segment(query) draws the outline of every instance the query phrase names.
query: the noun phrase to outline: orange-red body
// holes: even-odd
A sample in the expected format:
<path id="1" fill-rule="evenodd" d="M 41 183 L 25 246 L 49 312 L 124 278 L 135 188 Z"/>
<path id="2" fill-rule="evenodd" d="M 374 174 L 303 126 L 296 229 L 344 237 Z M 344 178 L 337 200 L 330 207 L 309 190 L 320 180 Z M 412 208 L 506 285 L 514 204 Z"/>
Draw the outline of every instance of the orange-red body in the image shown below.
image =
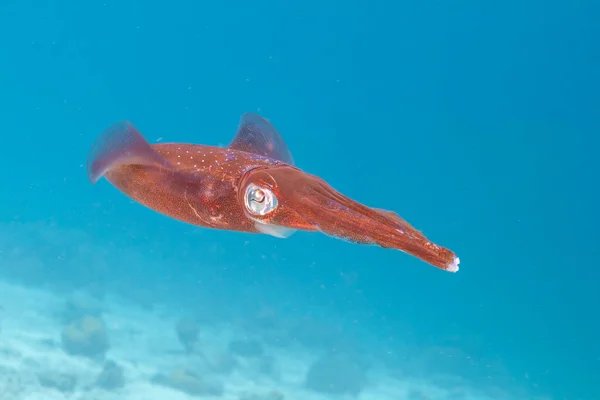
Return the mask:
<path id="1" fill-rule="evenodd" d="M 181 221 L 209 228 L 268 234 L 284 238 L 295 230 L 320 231 L 331 236 L 363 244 L 373 244 L 406 252 L 442 269 L 454 272 L 458 270 L 458 259 L 454 253 L 429 241 L 426 237 L 393 212 L 367 207 L 339 193 L 324 181 L 295 167 L 292 157 L 282 138 L 269 122 L 255 114 L 244 114 L 236 138 L 227 148 L 179 143 L 150 145 L 130 123 L 116 124 L 100 136 L 92 148 L 88 161 L 88 176 L 93 183 L 103 176 L 120 191 L 140 203 L 158 212 Z"/>
<path id="2" fill-rule="evenodd" d="M 243 152 L 216 147 L 186 144 L 153 144 L 152 148 L 176 168 L 165 168 L 132 164 L 120 165 L 108 171 L 105 175 L 106 179 L 125 194 L 140 203 L 156 211 L 176 219 L 192 224 L 210 228 L 250 232 L 258 232 L 254 227 L 254 221 L 248 219 L 239 204 L 237 195 L 241 178 L 246 172 L 256 168 L 281 164 L 281 162 Z"/>

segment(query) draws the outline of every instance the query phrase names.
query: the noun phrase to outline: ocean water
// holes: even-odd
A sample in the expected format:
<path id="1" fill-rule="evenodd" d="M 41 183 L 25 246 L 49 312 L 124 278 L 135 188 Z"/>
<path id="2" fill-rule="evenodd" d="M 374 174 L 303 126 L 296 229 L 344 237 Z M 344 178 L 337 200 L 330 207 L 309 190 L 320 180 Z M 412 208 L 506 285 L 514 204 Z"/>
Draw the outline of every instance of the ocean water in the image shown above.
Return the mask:
<path id="1" fill-rule="evenodd" d="M 600 4 L 593 1 L 424 2 L 368 1 L 225 1 L 3 0 L 0 4 L 0 101 L 2 204 L 0 211 L 0 400 L 66 399 L 87 400 L 133 399 L 316 400 L 335 399 L 380 400 L 600 399 L 599 183 Z M 402 252 L 345 242 L 317 233 L 299 232 L 287 239 L 195 227 L 171 219 L 133 202 L 104 180 L 91 186 L 85 172 L 86 155 L 95 138 L 112 123 L 125 119 L 135 124 L 150 142 L 179 142 L 226 146 L 234 137 L 241 114 L 254 111 L 270 120 L 284 137 L 299 168 L 323 178 L 339 191 L 369 206 L 395 211 L 437 243 L 455 251 L 462 261 L 459 273 L 446 273 Z"/>

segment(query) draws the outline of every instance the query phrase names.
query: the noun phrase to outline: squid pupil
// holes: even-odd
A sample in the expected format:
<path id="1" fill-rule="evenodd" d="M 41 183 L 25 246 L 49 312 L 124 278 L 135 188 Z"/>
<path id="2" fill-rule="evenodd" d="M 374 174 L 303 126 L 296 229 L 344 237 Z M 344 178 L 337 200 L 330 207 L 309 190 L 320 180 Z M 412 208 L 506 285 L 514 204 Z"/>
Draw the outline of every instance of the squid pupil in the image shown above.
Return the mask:
<path id="1" fill-rule="evenodd" d="M 262 203 L 265 199 L 265 195 L 263 191 L 261 190 L 256 190 L 253 195 L 253 199 L 255 202 Z"/>

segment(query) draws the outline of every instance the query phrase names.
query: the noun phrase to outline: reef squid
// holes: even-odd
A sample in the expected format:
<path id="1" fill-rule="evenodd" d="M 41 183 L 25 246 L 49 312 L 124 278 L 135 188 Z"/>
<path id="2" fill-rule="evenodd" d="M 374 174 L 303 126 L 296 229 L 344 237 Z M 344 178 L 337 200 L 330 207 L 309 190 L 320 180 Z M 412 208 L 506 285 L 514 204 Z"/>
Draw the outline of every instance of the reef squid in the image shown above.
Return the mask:
<path id="1" fill-rule="evenodd" d="M 285 239 L 297 230 L 320 232 L 333 237 L 360 244 L 369 244 L 402 251 L 445 271 L 458 272 L 459 258 L 450 250 L 433 243 L 395 212 L 366 206 L 340 193 L 325 181 L 298 168 L 282 136 L 268 120 L 256 114 L 246 113 L 241 118 L 236 135 L 231 143 L 225 147 L 183 143 L 149 143 L 131 122 L 123 121 L 110 126 L 94 142 L 89 152 L 86 170 L 89 179 L 93 184 L 103 177 L 120 191 L 137 202 L 157 212 L 180 221 L 202 227 L 251 233 L 261 233 Z"/>

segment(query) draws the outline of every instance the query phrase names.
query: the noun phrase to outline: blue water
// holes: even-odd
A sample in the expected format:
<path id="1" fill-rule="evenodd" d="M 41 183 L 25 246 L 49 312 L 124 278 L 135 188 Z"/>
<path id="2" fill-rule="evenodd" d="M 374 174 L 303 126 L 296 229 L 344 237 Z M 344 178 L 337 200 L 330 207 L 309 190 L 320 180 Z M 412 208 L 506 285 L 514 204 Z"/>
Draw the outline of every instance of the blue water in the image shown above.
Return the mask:
<path id="1" fill-rule="evenodd" d="M 501 388 L 515 398 L 600 399 L 599 239 L 598 184 L 600 139 L 600 4 L 592 1 L 458 2 L 332 1 L 241 1 L 209 2 L 4 0 L 0 5 L 0 104 L 2 197 L 0 247 L 4 255 L 19 247 L 20 255 L 1 259 L 0 279 L 61 292 L 94 285 L 124 292 L 150 291 L 157 302 L 207 310 L 225 321 L 257 310 L 267 303 L 282 315 L 340 320 L 344 327 L 342 340 L 411 375 L 405 361 L 427 354 L 418 371 L 420 377 L 449 372 L 484 388 Z M 176 222 L 134 203 L 104 181 L 89 185 L 84 166 L 88 149 L 97 135 L 116 120 L 129 119 L 151 140 L 226 145 L 234 135 L 241 113 L 258 111 L 280 130 L 300 168 L 323 178 L 340 191 L 368 205 L 396 211 L 434 241 L 455 251 L 461 257 L 461 271 L 448 274 L 400 252 L 347 243 L 316 233 L 299 233 L 287 239 L 202 229 Z"/>

